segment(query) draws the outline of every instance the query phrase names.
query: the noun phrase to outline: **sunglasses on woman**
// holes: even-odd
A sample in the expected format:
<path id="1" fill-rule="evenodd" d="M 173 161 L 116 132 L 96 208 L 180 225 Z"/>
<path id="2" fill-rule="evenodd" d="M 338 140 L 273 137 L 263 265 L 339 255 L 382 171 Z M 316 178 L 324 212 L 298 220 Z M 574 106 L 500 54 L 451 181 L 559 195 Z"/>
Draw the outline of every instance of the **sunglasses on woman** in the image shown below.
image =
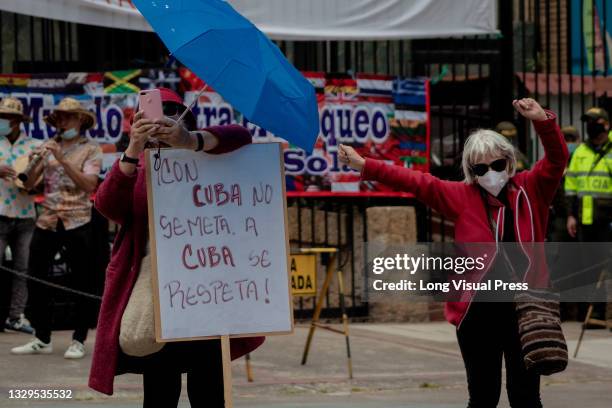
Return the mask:
<path id="1" fill-rule="evenodd" d="M 480 176 L 484 176 L 489 170 L 489 168 L 497 172 L 503 171 L 507 166 L 507 160 L 503 158 L 494 161 L 489 164 L 480 163 L 476 164 L 471 167 L 475 175 Z"/>
<path id="2" fill-rule="evenodd" d="M 186 108 L 183 106 L 173 103 L 163 103 L 162 106 L 164 116 L 170 117 L 175 116 L 179 116 L 184 112 Z"/>

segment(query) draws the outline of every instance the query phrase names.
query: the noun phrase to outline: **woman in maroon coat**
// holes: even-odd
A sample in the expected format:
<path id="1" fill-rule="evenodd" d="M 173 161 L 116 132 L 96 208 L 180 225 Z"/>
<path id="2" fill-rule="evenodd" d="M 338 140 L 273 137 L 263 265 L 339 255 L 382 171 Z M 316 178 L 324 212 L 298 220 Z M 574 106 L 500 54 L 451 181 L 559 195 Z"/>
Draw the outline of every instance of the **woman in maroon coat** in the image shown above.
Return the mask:
<path id="1" fill-rule="evenodd" d="M 107 269 L 104 293 L 97 327 L 96 340 L 89 381 L 89 387 L 111 396 L 113 392 L 114 376 L 127 372 L 143 374 L 144 396 L 144 407 L 177 407 L 181 389 L 181 374 L 187 372 L 189 400 L 192 406 L 223 407 L 223 384 L 219 340 L 168 343 L 158 352 L 145 357 L 131 357 L 122 352 L 119 345 L 119 334 L 122 316 L 139 272 L 141 261 L 145 254 L 148 237 L 148 222 L 147 201 L 143 150 L 151 136 L 170 146 L 204 151 L 214 154 L 227 153 L 251 142 L 251 135 L 245 128 L 235 125 L 212 127 L 202 131 L 194 131 L 196 124 L 194 116 L 189 113 L 181 124 L 175 121 L 186 108 L 181 98 L 172 91 L 161 88 L 165 119 L 154 122 L 143 118 L 140 112 L 135 117 L 130 136 L 130 143 L 121 159 L 116 162 L 97 192 L 95 206 L 104 215 L 121 226 L 113 247 L 112 257 Z M 231 358 L 237 358 L 253 350 L 263 343 L 264 337 L 231 339 Z"/>

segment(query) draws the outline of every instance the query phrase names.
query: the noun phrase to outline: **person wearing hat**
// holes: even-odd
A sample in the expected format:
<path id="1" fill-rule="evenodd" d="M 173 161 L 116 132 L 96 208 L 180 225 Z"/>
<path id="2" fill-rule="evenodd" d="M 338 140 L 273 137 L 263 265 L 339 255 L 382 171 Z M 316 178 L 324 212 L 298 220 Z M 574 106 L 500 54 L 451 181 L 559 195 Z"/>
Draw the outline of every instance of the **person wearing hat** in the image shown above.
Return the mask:
<path id="1" fill-rule="evenodd" d="M 43 145 L 39 152 L 43 158 L 29 174 L 24 186 L 31 189 L 42 174 L 44 185 L 44 197 L 30 247 L 29 270 L 32 276 L 45 279 L 57 253 L 63 246 L 67 264 L 71 271 L 75 289 L 90 293 L 93 279 L 91 275 L 93 255 L 91 221 L 92 203 L 90 198 L 97 186 L 102 163 L 102 153 L 99 145 L 85 136 L 85 131 L 96 125 L 95 116 L 74 98 L 64 98 L 50 115 L 44 118 L 45 122 L 57 129 L 57 136 Z M 26 344 L 12 349 L 12 354 L 52 354 L 51 332 L 52 310 L 51 306 L 53 290 L 35 281 L 30 281 L 29 287 L 32 324 L 35 330 L 35 338 Z M 95 307 L 94 299 L 76 295 L 75 328 L 72 342 L 63 356 L 68 359 L 82 358 L 85 354 L 84 344 Z"/>
<path id="2" fill-rule="evenodd" d="M 13 269 L 22 273 L 28 273 L 28 260 L 30 244 L 34 228 L 35 216 L 34 197 L 16 185 L 16 172 L 14 168 L 15 163 L 22 159 L 27 160 L 27 156 L 39 146 L 40 142 L 28 137 L 21 127 L 22 122 L 31 122 L 31 118 L 24 114 L 23 104 L 19 99 L 6 97 L 0 101 L 0 263 L 2 263 L 7 245 L 10 249 L 13 261 Z M 13 275 L 10 307 L 8 316 L 4 324 L 5 329 L 24 332 L 32 335 L 33 330 L 24 313 L 28 295 L 26 279 L 17 275 Z"/>
<path id="3" fill-rule="evenodd" d="M 581 120 L 586 124 L 587 140 L 579 145 L 572 156 L 566 175 L 564 184 L 567 203 L 569 213 L 566 224 L 569 235 L 576 238 L 582 242 L 607 242 L 612 241 L 612 136 L 608 114 L 604 109 L 597 107 L 592 107 L 583 114 Z M 605 303 L 595 304 L 592 319 L 605 319 Z M 593 275 L 589 277 L 585 276 L 589 283 L 597 283 L 601 271 L 591 268 Z M 588 264 L 597 263 L 591 256 Z M 604 257 L 610 254 L 600 254 Z M 596 328 L 588 325 L 587 328 Z"/>
<path id="4" fill-rule="evenodd" d="M 562 132 L 570 153 L 570 159 L 572 154 L 573 154 L 580 143 L 581 140 L 580 135 L 576 127 L 569 125 L 570 126 L 565 126 L 561 128 L 561 132 Z"/>
<path id="5" fill-rule="evenodd" d="M 182 98 L 170 89 L 160 88 L 164 117 L 154 121 L 143 117 L 142 112 L 136 113 L 130 132 L 129 144 L 123 155 L 113 166 L 97 191 L 95 205 L 97 210 L 109 219 L 121 226 L 107 271 L 105 286 L 96 332 L 96 338 L 89 379 L 89 386 L 97 391 L 112 395 L 115 376 L 125 373 L 143 374 L 144 407 L 177 407 L 182 387 L 181 374 L 187 372 L 187 394 L 192 407 L 224 407 L 223 377 L 220 342 L 216 340 L 173 342 L 165 344 L 161 350 L 148 352 L 143 356 L 134 356 L 130 350 L 124 350 L 120 342 L 122 326 L 133 324 L 123 315 L 138 277 L 150 264 L 150 252 L 149 248 L 146 173 L 144 162 L 144 148 L 155 146 L 150 143 L 152 138 L 163 145 L 215 154 L 230 152 L 252 142 L 251 135 L 247 128 L 237 125 L 215 126 L 198 131 L 196 118 L 183 102 Z M 230 344 L 232 360 L 253 350 L 263 343 L 264 337 L 231 338 Z M 179 122 L 178 120 L 185 111 L 187 115 Z"/>
<path id="6" fill-rule="evenodd" d="M 516 126 L 511 122 L 507 121 L 503 121 L 496 124 L 495 131 L 508 139 L 513 145 L 515 149 L 515 153 L 517 160 L 517 171 L 521 171 L 525 170 L 529 168 L 529 161 L 526 155 L 517 148 L 516 143 L 518 132 Z"/>

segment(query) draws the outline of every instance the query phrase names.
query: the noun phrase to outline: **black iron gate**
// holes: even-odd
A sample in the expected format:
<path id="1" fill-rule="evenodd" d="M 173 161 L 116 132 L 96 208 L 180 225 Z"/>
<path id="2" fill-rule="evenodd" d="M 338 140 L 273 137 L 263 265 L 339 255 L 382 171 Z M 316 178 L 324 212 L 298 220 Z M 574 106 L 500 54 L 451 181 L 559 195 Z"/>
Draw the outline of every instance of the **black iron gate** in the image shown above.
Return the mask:
<path id="1" fill-rule="evenodd" d="M 538 146 L 529 136 L 529 126 L 512 111 L 511 102 L 514 97 L 532 96 L 557 112 L 561 125 L 581 125 L 577 118 L 590 105 L 600 105 L 612 111 L 612 99 L 607 96 L 612 86 L 609 81 L 610 61 L 608 39 L 611 21 L 607 18 L 611 6 L 608 0 L 498 0 L 500 34 L 457 38 L 395 41 L 325 41 L 303 42 L 281 41 L 277 44 L 298 69 L 334 72 L 364 72 L 408 76 L 422 75 L 431 78 L 432 173 L 446 179 L 459 179 L 460 153 L 466 137 L 474 128 L 491 127 L 503 120 L 513 121 L 518 127 L 518 148 L 534 158 L 539 156 Z M 111 70 L 163 65 L 168 53 L 154 34 L 90 27 L 0 12 L 0 72 L 49 72 L 81 70 Z M 339 198 L 290 198 L 289 204 L 302 218 L 308 212 L 324 214 L 320 223 L 311 215 L 312 225 L 299 225 L 298 235 L 291 241 L 294 246 L 330 245 L 331 230 L 329 220 L 342 213 L 335 233 L 346 241 L 342 246 L 350 288 L 348 299 L 351 316 L 367 316 L 367 306 L 361 299 L 357 290 L 363 271 L 355 245 L 356 220 L 360 219 L 365 229 L 365 210 L 372 205 L 407 205 L 405 200 L 351 200 Z M 427 222 L 419 228 L 419 240 L 446 240 L 452 233 L 452 224 L 428 210 Z M 312 299 L 303 299 L 296 310 L 296 316 L 306 317 L 312 309 Z M 332 297 L 326 301 L 327 313 L 337 313 L 337 305 Z M 582 39 L 578 51 L 573 41 L 577 35 Z M 582 16 L 576 20 L 576 9 Z"/>

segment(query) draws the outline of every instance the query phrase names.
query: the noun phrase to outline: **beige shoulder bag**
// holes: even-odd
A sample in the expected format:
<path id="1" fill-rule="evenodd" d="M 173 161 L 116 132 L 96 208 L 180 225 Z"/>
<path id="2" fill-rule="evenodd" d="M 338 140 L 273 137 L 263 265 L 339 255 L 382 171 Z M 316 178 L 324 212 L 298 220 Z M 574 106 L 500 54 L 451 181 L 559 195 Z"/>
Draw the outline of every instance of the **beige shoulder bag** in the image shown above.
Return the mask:
<path id="1" fill-rule="evenodd" d="M 151 258 L 150 253 L 147 249 L 147 254 L 142 260 L 139 274 L 122 317 L 120 329 L 119 343 L 121 348 L 124 353 L 131 356 L 140 357 L 146 356 L 159 351 L 163 348 L 164 343 L 157 343 L 155 339 L 154 304 L 153 305 L 151 268 Z"/>

